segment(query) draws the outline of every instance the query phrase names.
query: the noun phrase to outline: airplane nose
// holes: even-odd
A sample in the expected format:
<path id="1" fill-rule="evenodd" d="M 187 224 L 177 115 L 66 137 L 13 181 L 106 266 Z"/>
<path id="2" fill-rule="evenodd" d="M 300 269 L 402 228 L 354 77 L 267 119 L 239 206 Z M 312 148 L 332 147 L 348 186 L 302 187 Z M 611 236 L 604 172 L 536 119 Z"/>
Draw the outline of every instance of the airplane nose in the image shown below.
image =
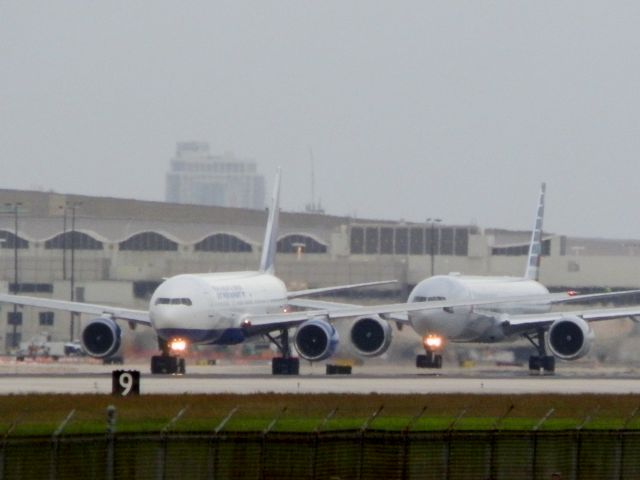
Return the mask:
<path id="1" fill-rule="evenodd" d="M 178 310 L 169 306 L 160 305 L 153 308 L 150 312 L 151 322 L 156 330 L 171 328 L 176 328 L 184 325 L 185 320 Z"/>

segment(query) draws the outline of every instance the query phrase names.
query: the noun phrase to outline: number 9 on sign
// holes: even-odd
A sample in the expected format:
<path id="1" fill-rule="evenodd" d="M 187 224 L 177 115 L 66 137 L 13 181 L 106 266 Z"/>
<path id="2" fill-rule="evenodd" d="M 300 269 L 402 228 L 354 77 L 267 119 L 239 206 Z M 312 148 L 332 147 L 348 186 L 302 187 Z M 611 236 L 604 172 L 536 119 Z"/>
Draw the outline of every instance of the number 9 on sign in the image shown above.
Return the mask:
<path id="1" fill-rule="evenodd" d="M 115 395 L 122 396 L 139 395 L 140 372 L 133 370 L 116 370 L 112 372 L 112 394 Z"/>

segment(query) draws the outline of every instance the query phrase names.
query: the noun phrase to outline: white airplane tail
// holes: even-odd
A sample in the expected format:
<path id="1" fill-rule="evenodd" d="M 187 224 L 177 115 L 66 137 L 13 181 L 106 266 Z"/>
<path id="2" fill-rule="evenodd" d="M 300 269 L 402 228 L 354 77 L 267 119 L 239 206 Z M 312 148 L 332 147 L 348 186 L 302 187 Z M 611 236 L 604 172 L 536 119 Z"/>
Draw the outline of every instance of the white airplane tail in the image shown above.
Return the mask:
<path id="1" fill-rule="evenodd" d="M 274 189 L 266 228 L 260 265 L 260 272 L 274 273 L 279 217 L 279 197 L 281 170 L 278 169 L 276 176 Z"/>
<path id="2" fill-rule="evenodd" d="M 526 269 L 525 274 L 525 278 L 531 280 L 538 280 L 539 274 L 540 259 L 542 252 L 542 234 L 544 211 L 544 204 L 546 188 L 544 181 L 541 185 L 540 196 L 536 212 L 536 216 L 531 238 Z"/>

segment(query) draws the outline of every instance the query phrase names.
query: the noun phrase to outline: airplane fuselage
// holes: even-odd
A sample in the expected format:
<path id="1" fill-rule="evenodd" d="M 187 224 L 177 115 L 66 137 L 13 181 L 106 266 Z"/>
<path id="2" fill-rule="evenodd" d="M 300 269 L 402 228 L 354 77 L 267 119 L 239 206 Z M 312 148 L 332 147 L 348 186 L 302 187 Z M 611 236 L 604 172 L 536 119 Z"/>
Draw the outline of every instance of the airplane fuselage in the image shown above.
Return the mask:
<path id="1" fill-rule="evenodd" d="M 283 282 L 271 274 L 256 271 L 243 272 L 177 275 L 166 280 L 156 289 L 150 301 L 149 312 L 152 325 L 159 337 L 167 341 L 179 338 L 185 340 L 191 344 L 233 344 L 242 342 L 245 338 L 241 326 L 244 317 L 249 314 L 260 314 L 282 312 L 287 302 L 287 290 Z"/>
<path id="2" fill-rule="evenodd" d="M 422 336 L 437 335 L 454 342 L 496 342 L 506 339 L 501 324 L 508 314 L 519 314 L 546 313 L 552 308 L 548 302 L 487 305 L 480 307 L 461 307 L 425 310 L 409 313 L 409 319 L 415 331 Z M 549 294 L 548 289 L 538 282 L 516 277 L 481 277 L 452 275 L 430 277 L 420 282 L 409 295 L 408 302 L 427 301 L 480 299 L 515 296 L 531 296 Z"/>

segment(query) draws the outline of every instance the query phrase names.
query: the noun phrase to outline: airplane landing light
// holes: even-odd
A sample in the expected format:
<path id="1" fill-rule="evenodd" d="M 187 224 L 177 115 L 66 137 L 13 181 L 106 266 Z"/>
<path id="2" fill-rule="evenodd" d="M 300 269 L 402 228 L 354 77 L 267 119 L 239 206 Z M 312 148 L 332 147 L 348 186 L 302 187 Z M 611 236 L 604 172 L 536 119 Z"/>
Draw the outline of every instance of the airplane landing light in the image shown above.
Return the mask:
<path id="1" fill-rule="evenodd" d="M 425 347 L 426 348 L 432 350 L 432 349 L 436 349 L 441 347 L 443 343 L 443 341 L 442 337 L 435 335 L 428 335 L 423 338 L 423 343 Z"/>
<path id="2" fill-rule="evenodd" d="M 187 344 L 186 340 L 179 338 L 175 338 L 177 339 L 172 339 L 169 343 L 169 348 L 174 352 L 183 352 L 187 349 Z"/>

